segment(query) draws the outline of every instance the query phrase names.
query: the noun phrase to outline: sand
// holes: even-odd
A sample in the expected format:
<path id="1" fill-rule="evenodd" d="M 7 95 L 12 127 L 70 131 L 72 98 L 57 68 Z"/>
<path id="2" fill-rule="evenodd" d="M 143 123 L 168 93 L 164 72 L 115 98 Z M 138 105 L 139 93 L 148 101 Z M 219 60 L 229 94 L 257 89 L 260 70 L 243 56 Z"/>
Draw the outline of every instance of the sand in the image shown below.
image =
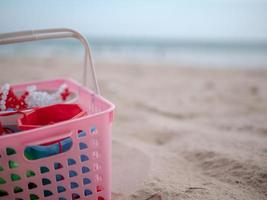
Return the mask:
<path id="1" fill-rule="evenodd" d="M 163 199 L 172 200 L 180 199 L 193 200 L 233 199 L 238 200 L 262 200 L 267 199 L 267 70 L 237 69 L 223 68 L 215 69 L 211 66 L 201 67 L 192 67 L 160 63 L 156 64 L 144 64 L 136 62 L 97 61 L 95 61 L 102 94 L 116 104 L 116 112 L 113 130 L 113 200 L 159 200 Z M 39 79 L 45 79 L 58 76 L 69 76 L 79 80 L 81 76 L 81 67 L 76 59 L 65 58 L 36 60 L 31 58 L 20 58 L 12 59 L 0 58 L 1 82 L 20 82 Z"/>

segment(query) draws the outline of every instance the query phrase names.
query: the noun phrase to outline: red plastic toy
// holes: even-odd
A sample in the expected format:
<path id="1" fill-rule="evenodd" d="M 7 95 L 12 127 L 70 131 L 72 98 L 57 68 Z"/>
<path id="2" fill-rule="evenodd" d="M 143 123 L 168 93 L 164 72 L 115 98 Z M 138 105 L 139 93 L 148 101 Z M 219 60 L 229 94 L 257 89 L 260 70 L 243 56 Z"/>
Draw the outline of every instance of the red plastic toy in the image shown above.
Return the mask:
<path id="1" fill-rule="evenodd" d="M 24 115 L 23 117 L 18 119 L 18 126 L 20 130 L 27 130 L 44 126 L 49 125 L 63 121 L 78 118 L 85 115 L 87 113 L 77 104 L 55 104 L 53 105 L 44 107 L 36 109 L 32 112 Z"/>

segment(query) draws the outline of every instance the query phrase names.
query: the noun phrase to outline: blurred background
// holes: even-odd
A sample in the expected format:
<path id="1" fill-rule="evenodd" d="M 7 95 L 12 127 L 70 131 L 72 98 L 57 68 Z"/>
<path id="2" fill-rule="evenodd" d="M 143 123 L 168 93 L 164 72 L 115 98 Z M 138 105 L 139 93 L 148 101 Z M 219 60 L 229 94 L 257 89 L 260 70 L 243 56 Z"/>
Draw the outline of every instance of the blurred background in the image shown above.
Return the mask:
<path id="1" fill-rule="evenodd" d="M 25 1 L 9 0 L 0 2 L 0 32 L 47 28 L 64 27 L 76 29 L 87 37 L 91 45 L 100 87 L 102 95 L 116 105 L 112 139 L 113 143 L 113 174 L 112 193 L 115 200 L 157 200 L 161 199 L 208 200 L 220 199 L 251 200 L 266 200 L 267 194 L 267 80 L 267 0 L 261 0 L 86 0 L 31 0 Z M 0 83 L 16 83 L 61 76 L 74 78 L 80 82 L 82 75 L 82 48 L 76 40 L 62 39 L 12 45 L 0 46 Z"/>
<path id="2" fill-rule="evenodd" d="M 61 27 L 70 27 L 78 30 L 87 37 L 92 46 L 94 57 L 98 59 L 113 60 L 122 60 L 137 62 L 171 63 L 194 66 L 230 67 L 254 67 L 261 68 L 267 66 L 267 28 L 266 24 L 267 16 L 267 2 L 263 0 L 204 0 L 200 1 L 194 0 L 159 0 L 129 1 L 109 0 L 93 1 L 72 0 L 58 1 L 48 0 L 44 2 L 32 0 L 25 2 L 14 0 L 0 2 L 0 32 L 7 32 L 31 29 Z M 73 56 L 80 53 L 81 49 L 78 43 L 71 40 L 63 40 L 65 41 L 41 42 L 29 44 L 6 46 L 0 49 L 1 55 L 30 55 L 34 53 L 44 56 L 71 54 Z"/>

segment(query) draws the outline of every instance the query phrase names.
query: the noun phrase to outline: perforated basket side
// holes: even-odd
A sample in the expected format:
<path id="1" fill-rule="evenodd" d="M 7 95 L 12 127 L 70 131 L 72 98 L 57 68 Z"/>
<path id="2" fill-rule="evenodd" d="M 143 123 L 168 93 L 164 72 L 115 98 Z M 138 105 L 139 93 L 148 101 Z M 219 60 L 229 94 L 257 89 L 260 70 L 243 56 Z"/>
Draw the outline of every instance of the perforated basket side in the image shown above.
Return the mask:
<path id="1" fill-rule="evenodd" d="M 89 110 L 90 115 L 80 118 L 56 124 L 11 135 L 1 136 L 0 139 L 0 200 L 5 199 L 38 199 L 57 199 L 61 200 L 66 199 L 72 199 L 111 200 L 111 130 L 114 106 L 102 97 L 97 95 L 73 81 L 65 79 L 36 82 L 37 85 L 43 87 L 55 87 L 56 84 L 66 83 L 74 93 L 79 91 L 79 97 L 75 102 L 81 104 L 84 108 Z M 24 155 L 24 149 L 30 145 L 38 145 L 67 137 L 71 137 L 73 144 L 72 148 L 68 151 L 54 156 L 38 160 L 31 161 L 26 159 Z M 14 86 L 17 88 L 22 88 L 33 83 L 28 83 L 21 85 Z"/>
<path id="2" fill-rule="evenodd" d="M 1 154 L 0 161 L 1 165 L 0 169 L 0 177 L 2 181 L 0 187 L 2 194 L 0 199 L 29 199 L 37 197 L 40 199 L 104 199 L 109 200 L 111 191 L 111 129 L 110 112 L 105 114 L 67 123 L 63 125 L 44 128 L 26 132 L 16 137 L 16 142 L 10 142 L 15 137 L 2 138 L 0 150 Z M 73 142 L 73 146 L 69 151 L 50 157 L 38 160 L 30 161 L 25 158 L 24 153 L 25 146 L 51 141 L 49 139 L 43 140 L 44 136 L 53 133 L 66 137 L 66 131 Z M 33 140 L 33 135 L 39 135 L 40 137 L 36 136 Z M 7 195 L 2 195 L 4 190 Z"/>

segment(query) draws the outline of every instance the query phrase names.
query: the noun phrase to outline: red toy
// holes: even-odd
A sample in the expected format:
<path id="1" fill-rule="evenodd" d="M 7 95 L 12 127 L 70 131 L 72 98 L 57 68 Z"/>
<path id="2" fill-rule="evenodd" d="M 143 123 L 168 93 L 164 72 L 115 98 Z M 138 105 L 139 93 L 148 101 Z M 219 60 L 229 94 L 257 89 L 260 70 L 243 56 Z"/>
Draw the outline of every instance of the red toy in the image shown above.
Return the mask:
<path id="1" fill-rule="evenodd" d="M 81 117 L 85 115 L 87 113 L 77 104 L 55 104 L 53 105 L 44 107 L 36 109 L 33 112 L 25 114 L 23 117 L 18 119 L 18 126 L 20 130 L 27 130 L 44 126 L 64 121 Z"/>
<path id="2" fill-rule="evenodd" d="M 13 91 L 12 87 L 9 86 L 9 84 L 6 84 L 2 86 L 2 91 L 0 94 L 0 111 L 18 111 L 33 108 L 33 107 L 46 106 L 48 102 L 52 104 L 55 103 L 60 103 L 57 101 L 66 101 L 67 97 L 70 95 L 69 89 L 65 86 L 67 85 L 63 85 L 53 94 L 48 94 L 47 92 L 37 91 L 36 92 L 36 87 L 34 86 L 29 87 L 28 90 L 23 92 L 21 96 L 16 96 L 15 92 Z M 59 99 L 54 99 L 57 98 Z"/>

